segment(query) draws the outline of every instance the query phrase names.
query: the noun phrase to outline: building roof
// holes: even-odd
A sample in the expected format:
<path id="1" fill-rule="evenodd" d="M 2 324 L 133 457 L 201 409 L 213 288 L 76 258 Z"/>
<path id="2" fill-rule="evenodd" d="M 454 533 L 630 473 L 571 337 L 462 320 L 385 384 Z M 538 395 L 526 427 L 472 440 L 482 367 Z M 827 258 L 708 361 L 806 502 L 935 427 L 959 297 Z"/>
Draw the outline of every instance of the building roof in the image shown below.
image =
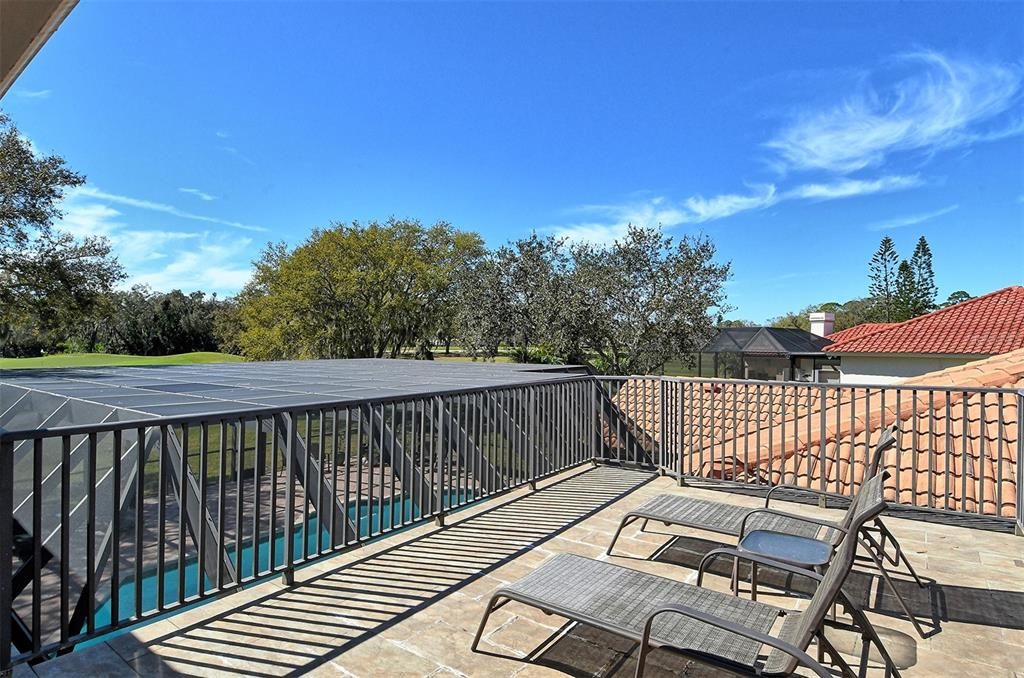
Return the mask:
<path id="1" fill-rule="evenodd" d="M 683 450 L 682 466 L 685 474 L 734 480 L 793 484 L 848 495 L 861 483 L 872 449 L 884 425 L 899 423 L 899 446 L 882 460 L 892 475 L 887 482 L 887 498 L 912 506 L 946 508 L 1005 517 L 1016 516 L 1018 420 L 1016 389 L 1024 388 L 1024 348 L 1019 350 L 916 377 L 888 387 L 832 386 L 742 382 L 733 380 L 680 380 L 678 390 L 668 388 L 665 406 L 665 434 L 673 448 Z M 633 434 L 651 450 L 661 434 L 660 388 L 655 380 L 637 378 L 627 381 L 612 399 L 634 424 Z M 906 386 L 954 386 L 964 389 L 950 391 L 908 390 Z M 982 387 L 1008 389 L 1001 392 L 970 390 Z M 608 430 L 605 436 L 614 444 L 618 432 Z"/>
<path id="2" fill-rule="evenodd" d="M 832 354 L 865 353 L 984 355 L 996 355 L 1024 348 L 1024 286 L 1011 286 L 904 322 L 882 327 L 858 336 L 844 337 L 827 347 L 826 352 Z"/>
<path id="3" fill-rule="evenodd" d="M 702 351 L 706 353 L 737 353 L 759 355 L 787 356 L 798 355 L 823 355 L 825 346 L 829 344 L 829 340 L 801 329 L 765 327 L 741 327 L 739 328 L 720 328 L 719 333 Z"/>
<path id="4" fill-rule="evenodd" d="M 123 367 L 0 370 L 0 433 L 113 421 L 144 420 L 162 416 L 211 415 L 223 412 L 292 407 L 297 408 L 363 400 L 419 396 L 429 393 L 545 382 L 585 374 L 587 369 L 574 366 L 547 366 L 531 364 L 470 363 L 377 359 L 352 359 Z"/>
<path id="5" fill-rule="evenodd" d="M 884 328 L 892 327 L 898 323 L 863 323 L 858 325 L 835 332 L 825 337 L 834 344 L 861 337 Z"/>
<path id="6" fill-rule="evenodd" d="M 77 3 L 78 0 L 24 0 L 20 2 L 0 2 L 0 44 L 3 48 L 0 52 L 0 98 L 4 95 L 16 79 Z"/>

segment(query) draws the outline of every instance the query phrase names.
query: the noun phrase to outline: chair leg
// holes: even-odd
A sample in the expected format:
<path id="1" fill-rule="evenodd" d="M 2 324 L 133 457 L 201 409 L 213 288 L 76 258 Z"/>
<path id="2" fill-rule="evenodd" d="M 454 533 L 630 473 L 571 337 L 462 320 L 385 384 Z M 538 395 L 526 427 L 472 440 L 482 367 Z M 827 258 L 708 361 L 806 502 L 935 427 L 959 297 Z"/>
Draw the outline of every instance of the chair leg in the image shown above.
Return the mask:
<path id="1" fill-rule="evenodd" d="M 902 563 L 906 568 L 920 588 L 926 588 L 927 585 L 923 582 L 910 562 L 902 548 L 902 546 L 896 538 L 883 522 L 879 518 L 875 518 L 874 530 L 876 528 L 881 536 L 881 541 L 879 545 L 881 554 L 895 566 L 897 567 Z M 891 542 L 895 548 L 896 552 L 894 557 L 888 555 L 885 548 L 887 542 Z"/>
<path id="2" fill-rule="evenodd" d="M 610 556 L 612 554 L 613 548 L 623 529 L 638 519 L 638 516 L 635 516 L 627 514 L 620 523 L 604 555 Z"/>
<path id="3" fill-rule="evenodd" d="M 839 668 L 842 676 L 845 678 L 856 678 L 856 675 L 847 661 L 843 658 L 839 652 L 825 637 L 823 629 L 819 629 L 817 634 L 818 646 L 818 662 L 824 664 L 824 655 L 827 654 L 831 663 Z"/>
<path id="4" fill-rule="evenodd" d="M 862 631 L 864 637 L 870 640 L 878 650 L 886 665 L 886 669 L 885 674 L 894 676 L 894 678 L 900 678 L 901 675 L 893 659 L 884 646 L 879 635 L 867 617 L 860 609 L 853 605 L 849 605 L 848 610 L 854 622 Z M 864 655 L 866 655 L 862 661 L 862 674 L 867 662 L 867 651 L 865 647 Z"/>
<path id="5" fill-rule="evenodd" d="M 480 640 L 484 631 L 490 615 L 498 606 L 498 600 L 502 597 L 499 595 L 494 595 L 489 601 L 474 638 L 471 647 L 471 651 L 476 652 Z"/>
<path id="6" fill-rule="evenodd" d="M 640 643 L 635 674 L 635 678 L 641 678 L 644 672 L 646 660 L 651 646 L 644 639 Z"/>
<path id="7" fill-rule="evenodd" d="M 912 613 L 904 598 L 895 585 L 884 565 L 880 558 L 879 558 L 862 539 L 861 542 L 864 546 L 882 577 L 892 592 L 898 603 L 917 632 L 922 638 L 926 638 L 927 636 L 917 619 Z"/>

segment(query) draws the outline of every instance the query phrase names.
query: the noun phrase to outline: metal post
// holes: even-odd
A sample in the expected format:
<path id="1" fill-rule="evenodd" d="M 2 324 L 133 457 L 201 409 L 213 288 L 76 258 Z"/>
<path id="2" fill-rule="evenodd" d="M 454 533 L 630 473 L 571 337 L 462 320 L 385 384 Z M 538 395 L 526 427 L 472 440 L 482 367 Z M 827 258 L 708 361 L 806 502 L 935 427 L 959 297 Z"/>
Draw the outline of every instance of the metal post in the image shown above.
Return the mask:
<path id="1" fill-rule="evenodd" d="M 294 585 L 294 506 L 295 458 L 298 436 L 295 414 L 290 413 L 285 420 L 287 437 L 285 463 L 286 484 L 284 536 L 285 540 L 285 560 L 282 575 L 282 583 L 286 586 Z"/>
<path id="2" fill-rule="evenodd" d="M 0 675 L 9 675 L 11 668 L 12 624 L 13 531 L 14 489 L 14 446 L 12 441 L 4 440 L 0 442 Z M 39 539 L 39 535 L 33 535 L 34 539 Z"/>
<path id="3" fill-rule="evenodd" d="M 1018 417 L 1017 430 L 1017 486 L 1015 535 L 1024 537 L 1024 389 L 1017 392 L 1017 413 Z"/>

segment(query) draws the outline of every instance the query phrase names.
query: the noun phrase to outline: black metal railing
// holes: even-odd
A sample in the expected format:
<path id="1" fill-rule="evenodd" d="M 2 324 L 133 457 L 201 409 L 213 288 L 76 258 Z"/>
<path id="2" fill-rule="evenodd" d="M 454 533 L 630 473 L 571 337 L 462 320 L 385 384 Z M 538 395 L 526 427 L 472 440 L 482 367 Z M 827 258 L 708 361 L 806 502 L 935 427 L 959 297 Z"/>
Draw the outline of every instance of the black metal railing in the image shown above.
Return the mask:
<path id="1" fill-rule="evenodd" d="M 890 472 L 889 498 L 895 503 L 927 510 L 1020 522 L 1021 486 L 1019 459 L 1024 446 L 1019 420 L 1024 407 L 1024 394 L 1013 389 L 894 385 L 866 385 L 672 378 L 637 376 L 599 379 L 600 388 L 621 418 L 602 422 L 603 441 L 595 453 L 602 460 L 650 463 L 681 479 L 697 478 L 747 486 L 789 484 L 823 493 L 849 496 L 859 486 L 881 428 L 897 423 L 900 445 L 882 461 Z"/>
<path id="2" fill-rule="evenodd" d="M 62 652 L 81 642 L 279 574 L 290 581 L 297 566 L 428 520 L 438 520 L 468 504 L 590 462 L 628 464 L 660 469 L 682 480 L 696 478 L 730 486 L 790 484 L 847 496 L 858 486 L 879 428 L 899 423 L 900 449 L 883 461 L 893 474 L 889 488 L 892 501 L 937 513 L 984 516 L 1020 527 L 1023 393 L 1005 389 L 843 385 L 650 377 L 576 377 L 526 385 L 449 391 L 425 395 L 171 417 L 0 434 L 0 668 Z"/>
<path id="3" fill-rule="evenodd" d="M 600 396 L 592 380 L 583 376 L 521 386 L 445 392 L 427 396 L 165 418 L 4 434 L 0 439 L 0 515 L 6 516 L 0 534 L 0 619 L 12 621 L 0 625 L 0 668 L 29 659 L 48 656 L 88 639 L 279 573 L 289 580 L 297 565 L 446 514 L 479 500 L 591 461 Z"/>

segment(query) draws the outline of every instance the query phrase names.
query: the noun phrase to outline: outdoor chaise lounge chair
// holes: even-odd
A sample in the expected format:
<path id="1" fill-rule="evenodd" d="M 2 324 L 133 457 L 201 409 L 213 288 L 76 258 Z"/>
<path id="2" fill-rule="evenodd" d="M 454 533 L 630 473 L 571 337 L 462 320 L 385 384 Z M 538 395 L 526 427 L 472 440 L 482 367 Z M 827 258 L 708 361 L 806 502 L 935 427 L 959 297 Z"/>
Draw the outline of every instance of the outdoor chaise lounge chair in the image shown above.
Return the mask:
<path id="1" fill-rule="evenodd" d="M 814 490 L 779 484 L 768 491 L 764 508 L 753 509 L 720 502 L 669 494 L 658 495 L 630 511 L 624 516 L 606 551 L 606 555 L 611 555 L 616 542 L 625 526 L 642 519 L 641 531 L 646 529 L 648 521 L 658 521 L 667 526 L 672 525 L 688 527 L 737 537 L 741 540 L 754 530 L 786 534 L 825 542 L 833 548 L 841 542 L 848 531 L 856 497 L 852 499 L 846 515 L 842 521 L 837 523 L 788 513 L 770 508 L 771 497 L 780 491 L 796 491 L 822 495 Z M 902 563 L 921 589 L 925 586 L 906 556 L 897 540 L 877 515 L 871 524 L 862 526 L 859 533 L 864 542 L 866 554 L 858 557 L 860 561 L 870 562 L 879 572 L 890 588 L 902 609 L 921 637 L 926 637 L 926 633 L 908 607 L 885 566 L 886 561 L 896 568 Z M 877 476 L 883 453 L 897 444 L 897 427 L 893 425 L 883 429 L 865 473 L 865 479 Z"/>
<path id="2" fill-rule="evenodd" d="M 856 673 L 824 635 L 824 624 L 857 630 L 863 638 L 862 661 L 866 661 L 870 644 L 874 644 L 889 670 L 898 677 L 898 670 L 866 617 L 841 588 L 852 567 L 858 542 L 855 538 L 842 541 L 825 575 L 736 551 L 733 556 L 818 582 L 805 611 L 789 610 L 572 554 L 557 554 L 517 582 L 498 589 L 490 599 L 471 647 L 476 652 L 491 613 L 509 602 L 514 601 L 628 638 L 640 644 L 636 676 L 642 676 L 649 649 L 667 647 L 717 666 L 754 675 L 790 675 L 801 665 L 822 677 L 832 675 L 822 664 L 826 657 L 848 677 Z M 880 474 L 865 483 L 851 522 L 854 531 L 885 509 Z M 826 619 L 835 602 L 841 602 L 853 621 L 852 625 Z M 807 654 L 808 646 L 817 639 L 817 660 Z"/>

